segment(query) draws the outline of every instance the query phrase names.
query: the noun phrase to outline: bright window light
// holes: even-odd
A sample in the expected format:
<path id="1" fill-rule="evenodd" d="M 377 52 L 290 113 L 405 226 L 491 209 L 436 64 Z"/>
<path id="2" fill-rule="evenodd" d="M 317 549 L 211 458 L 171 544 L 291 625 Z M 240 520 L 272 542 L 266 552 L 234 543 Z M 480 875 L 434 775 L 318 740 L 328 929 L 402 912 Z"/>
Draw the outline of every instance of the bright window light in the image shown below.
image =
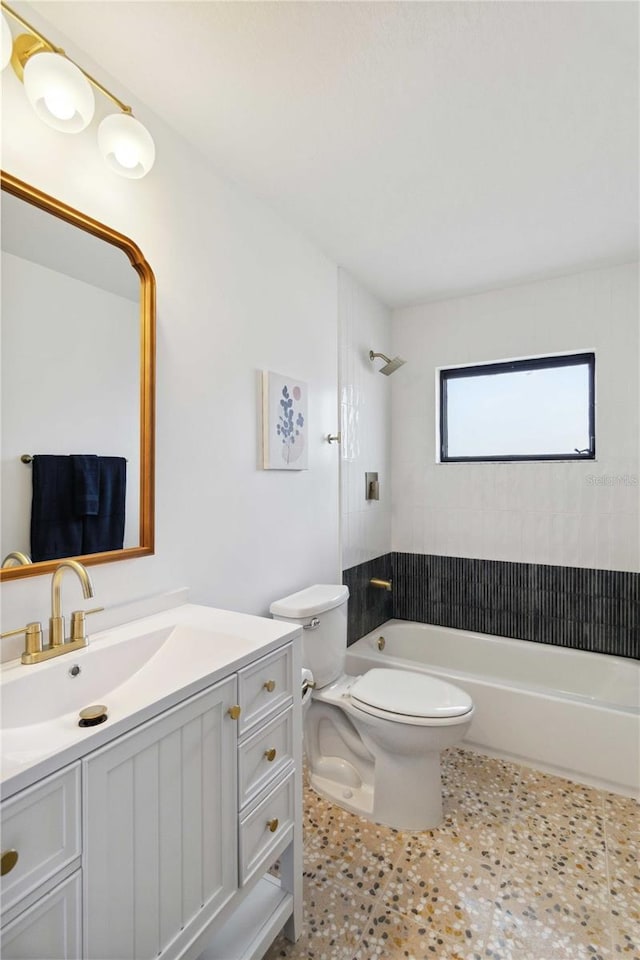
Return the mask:
<path id="1" fill-rule="evenodd" d="M 595 459 L 594 406 L 595 354 L 583 353 L 440 370 L 440 461 L 494 461 Z"/>

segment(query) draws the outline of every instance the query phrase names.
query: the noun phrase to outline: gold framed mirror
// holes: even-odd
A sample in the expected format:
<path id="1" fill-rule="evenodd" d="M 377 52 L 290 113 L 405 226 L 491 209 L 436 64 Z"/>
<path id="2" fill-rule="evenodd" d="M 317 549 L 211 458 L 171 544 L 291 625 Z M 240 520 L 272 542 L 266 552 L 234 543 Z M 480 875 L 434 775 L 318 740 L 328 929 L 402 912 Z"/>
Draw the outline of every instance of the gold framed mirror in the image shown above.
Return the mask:
<path id="1" fill-rule="evenodd" d="M 37 459 L 120 461 L 123 465 L 123 534 L 121 548 L 99 549 L 99 539 L 69 537 L 70 556 L 88 566 L 154 554 L 155 396 L 155 277 L 139 247 L 131 239 L 9 174 L 1 172 L 3 226 L 2 237 L 3 281 L 2 343 L 2 514 L 0 518 L 1 558 L 16 554 L 0 571 L 2 581 L 50 573 L 64 557 L 58 553 L 26 564 L 33 540 L 32 482 L 30 474 Z"/>

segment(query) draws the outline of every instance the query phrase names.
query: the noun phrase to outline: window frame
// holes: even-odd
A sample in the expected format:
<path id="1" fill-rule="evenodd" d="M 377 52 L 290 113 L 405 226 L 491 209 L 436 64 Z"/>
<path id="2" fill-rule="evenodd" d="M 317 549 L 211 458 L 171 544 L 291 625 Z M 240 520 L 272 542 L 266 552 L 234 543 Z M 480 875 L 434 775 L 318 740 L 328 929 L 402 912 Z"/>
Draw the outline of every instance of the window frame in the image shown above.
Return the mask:
<path id="1" fill-rule="evenodd" d="M 455 367 L 443 367 L 438 369 L 439 429 L 439 463 L 495 462 L 592 461 L 596 459 L 595 416 L 595 351 L 583 351 L 579 353 L 561 354 Z M 447 452 L 448 443 L 447 420 L 447 385 L 449 380 L 497 374 L 549 369 L 570 366 L 584 365 L 588 364 L 588 412 L 590 445 L 587 453 L 537 454 L 474 456 L 449 456 Z"/>

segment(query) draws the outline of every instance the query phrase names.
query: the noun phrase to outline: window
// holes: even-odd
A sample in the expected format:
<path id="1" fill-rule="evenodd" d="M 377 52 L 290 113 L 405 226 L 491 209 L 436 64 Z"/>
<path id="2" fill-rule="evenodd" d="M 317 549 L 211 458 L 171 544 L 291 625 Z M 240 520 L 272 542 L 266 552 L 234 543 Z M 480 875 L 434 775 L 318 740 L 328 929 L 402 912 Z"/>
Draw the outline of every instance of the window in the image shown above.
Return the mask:
<path id="1" fill-rule="evenodd" d="M 440 458 L 443 462 L 595 459 L 594 397 L 595 356 L 592 352 L 445 369 L 440 370 Z"/>

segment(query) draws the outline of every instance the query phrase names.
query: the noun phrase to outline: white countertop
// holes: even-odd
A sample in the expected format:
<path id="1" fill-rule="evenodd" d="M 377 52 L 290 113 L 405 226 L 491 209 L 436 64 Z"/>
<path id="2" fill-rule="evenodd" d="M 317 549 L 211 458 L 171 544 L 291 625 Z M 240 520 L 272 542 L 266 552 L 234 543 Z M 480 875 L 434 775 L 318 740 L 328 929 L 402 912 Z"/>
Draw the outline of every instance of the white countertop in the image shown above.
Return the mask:
<path id="1" fill-rule="evenodd" d="M 3 799 L 85 755 L 302 634 L 300 628 L 289 623 L 193 604 L 185 604 L 90 636 L 89 647 L 36 665 L 22 665 L 19 660 L 3 664 L 0 678 L 3 718 L 0 772 L 1 793 Z M 78 710 L 92 703 L 104 703 L 108 709 L 108 721 L 87 729 L 78 727 Z M 7 726 L 17 714 L 29 722 Z M 76 678 L 69 676 L 73 665 L 81 668 Z M 61 711 L 55 708 L 56 701 L 63 704 Z"/>

